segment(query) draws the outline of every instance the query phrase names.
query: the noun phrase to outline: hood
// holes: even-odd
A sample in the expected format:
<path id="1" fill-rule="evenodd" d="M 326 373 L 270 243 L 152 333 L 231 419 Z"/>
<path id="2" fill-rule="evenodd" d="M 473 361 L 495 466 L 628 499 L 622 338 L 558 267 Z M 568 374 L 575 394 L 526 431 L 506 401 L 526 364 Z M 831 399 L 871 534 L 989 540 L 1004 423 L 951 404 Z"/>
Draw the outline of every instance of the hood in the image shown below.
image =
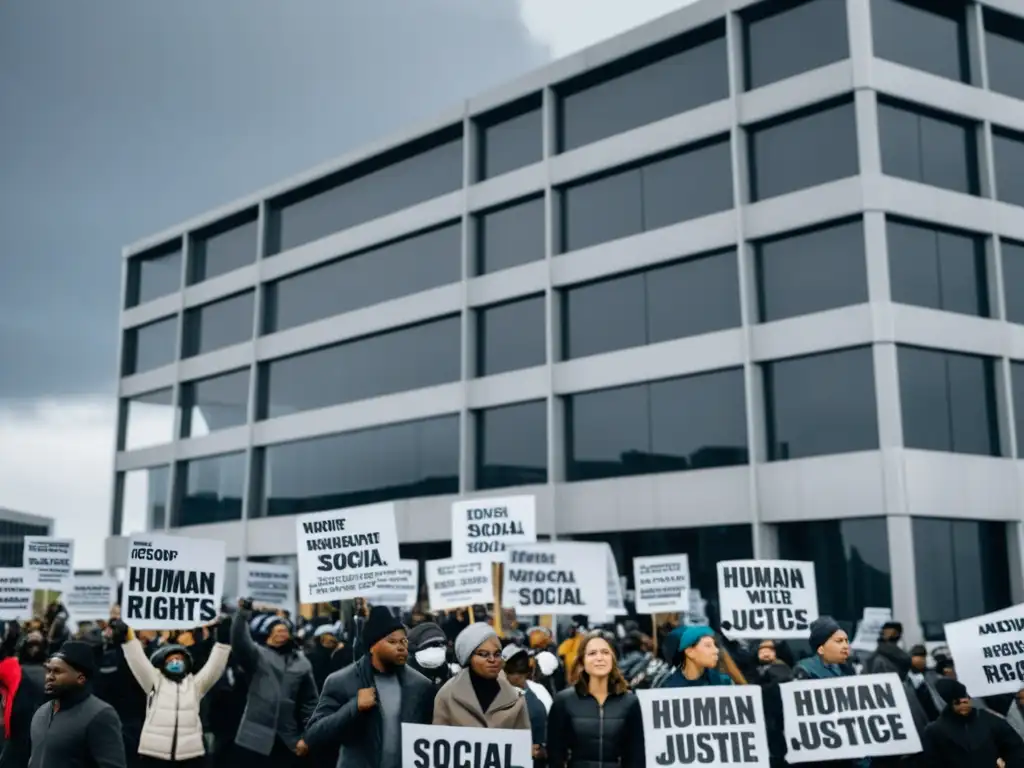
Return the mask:
<path id="1" fill-rule="evenodd" d="M 185 660 L 186 669 L 185 674 L 191 674 L 193 670 L 194 662 L 189 650 L 185 646 L 174 644 L 169 644 L 161 647 L 153 653 L 150 659 L 154 667 L 162 671 L 167 657 L 172 654 L 182 654 Z"/>

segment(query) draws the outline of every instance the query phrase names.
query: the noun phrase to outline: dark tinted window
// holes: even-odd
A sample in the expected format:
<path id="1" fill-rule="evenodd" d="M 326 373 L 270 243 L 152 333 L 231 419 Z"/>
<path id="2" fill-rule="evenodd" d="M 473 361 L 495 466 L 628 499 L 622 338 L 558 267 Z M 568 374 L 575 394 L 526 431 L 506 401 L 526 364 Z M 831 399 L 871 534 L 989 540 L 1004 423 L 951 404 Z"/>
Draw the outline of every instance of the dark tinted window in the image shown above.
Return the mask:
<path id="1" fill-rule="evenodd" d="M 134 450 L 173 441 L 174 420 L 173 393 L 171 388 L 167 388 L 126 399 L 125 404 L 125 427 L 121 450 Z"/>
<path id="2" fill-rule="evenodd" d="M 252 339 L 254 303 L 254 292 L 252 291 L 185 311 L 184 322 L 183 357 L 189 357 L 206 353 L 227 346 L 247 341 Z"/>
<path id="3" fill-rule="evenodd" d="M 811 111 L 802 111 L 751 128 L 749 135 L 751 186 L 752 199 L 757 201 L 858 174 L 858 156 L 855 117 L 852 102 L 845 101 L 825 108 L 817 106 Z"/>
<path id="4" fill-rule="evenodd" d="M 269 362 L 261 368 L 261 418 L 269 418 L 457 381 L 461 372 L 460 317 L 451 317 L 352 341 Z"/>
<path id="5" fill-rule="evenodd" d="M 561 193 L 562 251 L 570 251 L 730 209 L 733 205 L 730 150 L 728 138 L 690 147 L 682 152 L 564 188 Z"/>
<path id="6" fill-rule="evenodd" d="M 875 56 L 940 76 L 970 83 L 965 2 L 960 0 L 872 0 L 871 9 Z"/>
<path id="7" fill-rule="evenodd" d="M 149 324 L 125 330 L 123 357 L 123 375 L 130 375 L 147 371 L 172 363 L 176 360 L 177 328 L 177 317 L 173 316 Z"/>
<path id="8" fill-rule="evenodd" d="M 280 199 L 273 204 L 268 251 L 271 255 L 460 189 L 463 181 L 463 141 L 458 127 L 424 139 L 314 183 Z"/>
<path id="9" fill-rule="evenodd" d="M 989 316 L 988 284 L 984 238 L 978 236 L 897 221 L 890 219 L 887 223 L 887 242 L 892 300 L 897 302 L 985 317 Z"/>
<path id="10" fill-rule="evenodd" d="M 545 241 L 544 198 L 540 197 L 482 213 L 476 216 L 477 240 L 477 274 L 485 274 L 544 259 L 546 255 Z"/>
<path id="11" fill-rule="evenodd" d="M 739 465 L 747 462 L 747 450 L 743 374 L 739 368 L 686 377 L 573 395 L 567 398 L 567 479 L 571 481 Z"/>
<path id="12" fill-rule="evenodd" d="M 1000 201 L 1024 207 L 1024 135 L 1003 130 L 993 130 L 993 148 L 997 195 Z M 1020 77 L 1024 81 L 1024 73 Z"/>
<path id="13" fill-rule="evenodd" d="M 112 528 L 116 535 L 126 536 L 131 534 L 163 529 L 166 519 L 166 513 L 170 481 L 170 471 L 168 466 L 162 466 L 131 471 L 123 474 L 121 495 L 119 508 L 115 510 L 115 519 Z"/>
<path id="14" fill-rule="evenodd" d="M 862 303 L 868 301 L 866 262 L 863 223 L 860 219 L 789 234 L 759 242 L 755 246 L 755 263 L 760 322 L 765 322 Z"/>
<path id="15" fill-rule="evenodd" d="M 913 347 L 899 346 L 898 361 L 904 444 L 909 448 L 995 456 L 1001 455 L 996 398 L 994 361 L 990 358 Z"/>
<path id="16" fill-rule="evenodd" d="M 547 483 L 547 402 L 542 400 L 484 410 L 477 413 L 476 489 L 485 489 L 532 484 Z"/>
<path id="17" fill-rule="evenodd" d="M 541 161 L 543 154 L 543 127 L 541 99 L 539 95 L 484 116 L 478 120 L 479 134 L 478 179 L 487 179 Z"/>
<path id="18" fill-rule="evenodd" d="M 195 284 L 253 263 L 257 257 L 258 242 L 257 237 L 258 231 L 257 212 L 252 210 L 214 226 L 193 236 L 191 246 L 188 284 Z"/>
<path id="19" fill-rule="evenodd" d="M 558 88 L 559 98 L 559 149 L 565 151 L 729 97 L 727 57 L 724 23 L 719 22 L 585 75 Z"/>
<path id="20" fill-rule="evenodd" d="M 1011 605 L 1006 522 L 923 518 L 912 518 L 919 616 L 926 640 L 944 640 L 944 624 L 1003 609 Z"/>
<path id="21" fill-rule="evenodd" d="M 574 358 L 654 343 L 735 327 L 741 323 L 736 252 L 727 251 L 689 259 L 681 262 L 569 288 L 563 295 L 563 350 L 566 359 Z"/>
<path id="22" fill-rule="evenodd" d="M 1012 323 L 1024 324 L 1024 244 L 1001 240 L 1003 280 L 1005 295 L 1006 319 Z"/>
<path id="23" fill-rule="evenodd" d="M 988 7 L 983 10 L 985 29 L 985 45 L 987 57 L 989 86 L 992 90 L 1024 100 L 1024 79 L 1019 74 L 1024 71 L 1024 20 L 996 12 Z"/>
<path id="24" fill-rule="evenodd" d="M 181 437 L 200 437 L 218 430 L 244 425 L 247 421 L 247 408 L 249 392 L 250 374 L 248 368 L 213 377 L 186 382 L 180 386 Z"/>
<path id="25" fill-rule="evenodd" d="M 890 566 L 886 520 L 882 517 L 840 520 L 806 521 L 778 525 L 779 557 L 787 560 L 810 561 L 814 563 L 818 594 L 819 614 L 835 617 L 852 637 L 856 622 L 860 621 L 865 607 L 892 607 Z"/>
<path id="26" fill-rule="evenodd" d="M 875 449 L 879 446 L 872 351 L 870 346 L 770 362 L 763 365 L 769 460 L 782 460 Z"/>
<path id="27" fill-rule="evenodd" d="M 455 223 L 367 250 L 269 284 L 267 288 L 264 333 L 279 331 L 458 281 L 461 277 L 461 224 Z"/>
<path id="28" fill-rule="evenodd" d="M 452 415 L 301 441 L 269 446 L 263 452 L 263 501 L 260 515 L 290 515 L 415 497 L 459 493 L 459 418 Z"/>
<path id="29" fill-rule="evenodd" d="M 1011 384 L 1017 440 L 1017 457 L 1024 456 L 1024 362 L 1011 361 L 1010 365 L 1011 377 Z"/>
<path id="30" fill-rule="evenodd" d="M 879 100 L 878 109 L 883 172 L 888 175 L 969 194 L 979 194 L 977 142 L 975 126 L 966 121 L 917 108 L 913 109 Z"/>
<path id="31" fill-rule="evenodd" d="M 477 375 L 484 376 L 545 364 L 546 360 L 546 332 L 544 295 L 484 308 L 477 312 Z"/>
<path id="32" fill-rule="evenodd" d="M 147 252 L 130 258 L 128 262 L 127 289 L 125 307 L 129 308 L 181 290 L 182 251 L 180 239 L 170 243 Z"/>
<path id="33" fill-rule="evenodd" d="M 178 465 L 177 500 L 171 522 L 172 528 L 242 519 L 242 502 L 245 479 L 245 451 L 183 462 Z"/>
<path id="34" fill-rule="evenodd" d="M 849 56 L 846 11 L 845 4 L 831 0 L 783 0 L 758 5 L 743 15 L 745 55 L 745 78 L 748 89 L 756 88 L 842 60 Z"/>

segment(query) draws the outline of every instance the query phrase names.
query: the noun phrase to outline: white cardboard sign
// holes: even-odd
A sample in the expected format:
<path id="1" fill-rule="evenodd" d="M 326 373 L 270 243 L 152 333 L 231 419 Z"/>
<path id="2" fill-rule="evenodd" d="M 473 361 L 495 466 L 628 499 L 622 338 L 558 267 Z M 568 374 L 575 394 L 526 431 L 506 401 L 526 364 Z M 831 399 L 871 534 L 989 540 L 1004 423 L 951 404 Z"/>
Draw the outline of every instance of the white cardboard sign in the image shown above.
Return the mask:
<path id="1" fill-rule="evenodd" d="M 892 608 L 864 607 L 862 620 L 858 623 L 854 638 L 850 645 L 851 649 L 868 653 L 876 651 L 881 630 L 884 624 L 892 620 Z"/>
<path id="2" fill-rule="evenodd" d="M 719 592 L 721 607 L 721 620 L 731 625 L 726 631 L 731 638 L 764 639 L 807 638 L 810 624 L 818 615 L 818 608 L 814 566 L 813 562 L 776 560 L 736 560 L 717 563 Z"/>
<path id="3" fill-rule="evenodd" d="M 129 538 L 129 549 L 122 595 L 122 620 L 135 630 L 161 630 L 190 629 L 212 623 L 219 615 L 224 590 L 225 544 L 220 540 L 145 534 L 137 534 Z"/>
<path id="4" fill-rule="evenodd" d="M 0 568 L 0 620 L 7 621 L 27 620 L 33 618 L 33 599 L 37 584 L 37 576 L 35 572 L 25 568 Z"/>
<path id="5" fill-rule="evenodd" d="M 391 502 L 301 515 L 296 518 L 297 555 L 301 602 L 314 603 L 353 598 L 372 593 L 379 572 L 397 567 L 399 555 L 394 506 Z"/>
<path id="6" fill-rule="evenodd" d="M 60 585 L 74 576 L 73 565 L 74 540 L 40 536 L 24 536 L 23 566 L 36 573 L 39 587 L 59 590 Z"/>
<path id="7" fill-rule="evenodd" d="M 944 625 L 945 637 L 954 661 L 957 677 L 966 687 L 971 696 L 979 697 L 1018 692 L 1024 685 L 1024 603 L 999 611 Z"/>
<path id="8" fill-rule="evenodd" d="M 531 730 L 517 730 L 440 726 L 402 723 L 402 754 L 401 765 L 405 768 L 529 768 L 532 764 Z"/>
<path id="9" fill-rule="evenodd" d="M 513 547 L 508 550 L 508 561 L 505 568 L 503 607 L 512 608 L 523 615 L 537 615 L 541 614 L 605 616 L 609 613 L 608 598 L 607 544 L 601 543 L 567 542 L 545 542 Z"/>
<path id="10" fill-rule="evenodd" d="M 494 593 L 491 562 L 486 560 L 465 560 L 444 559 L 425 562 L 425 568 L 429 603 L 431 611 L 453 610 L 474 605 L 486 605 L 494 602 Z"/>
<path id="11" fill-rule="evenodd" d="M 536 498 L 530 494 L 510 497 L 482 498 L 452 502 L 452 529 L 451 550 L 453 559 L 464 560 L 482 559 L 494 562 L 507 562 L 506 550 L 511 546 L 536 542 Z"/>
<path id="12" fill-rule="evenodd" d="M 913 754 L 921 751 L 921 744 L 903 686 L 897 674 L 880 674 L 789 682 L 780 685 L 788 763 L 820 762 Z"/>
<path id="13" fill-rule="evenodd" d="M 112 577 L 98 576 L 77 576 L 65 583 L 61 599 L 71 619 L 79 623 L 87 621 L 104 621 L 110 619 L 111 609 L 117 601 L 117 589 L 116 582 Z"/>
<path id="14" fill-rule="evenodd" d="M 634 580 L 636 613 L 641 614 L 672 613 L 683 613 L 689 611 L 691 606 L 688 554 L 674 554 L 673 555 L 638 557 L 634 558 Z"/>
<path id="15" fill-rule="evenodd" d="M 636 691 L 640 701 L 643 724 L 647 768 L 697 764 L 769 766 L 769 757 L 761 690 L 760 686 L 746 686 L 675 688 Z"/>
<path id="16" fill-rule="evenodd" d="M 249 561 L 240 561 L 238 583 L 241 594 L 251 599 L 255 605 L 261 605 L 288 611 L 293 618 L 296 616 L 296 586 L 295 571 L 293 565 L 264 563 Z"/>
<path id="17" fill-rule="evenodd" d="M 370 593 L 363 596 L 372 605 L 379 605 L 409 610 L 413 608 L 418 600 L 419 590 L 419 565 L 416 559 L 400 559 L 397 568 L 376 573 L 376 584 Z"/>

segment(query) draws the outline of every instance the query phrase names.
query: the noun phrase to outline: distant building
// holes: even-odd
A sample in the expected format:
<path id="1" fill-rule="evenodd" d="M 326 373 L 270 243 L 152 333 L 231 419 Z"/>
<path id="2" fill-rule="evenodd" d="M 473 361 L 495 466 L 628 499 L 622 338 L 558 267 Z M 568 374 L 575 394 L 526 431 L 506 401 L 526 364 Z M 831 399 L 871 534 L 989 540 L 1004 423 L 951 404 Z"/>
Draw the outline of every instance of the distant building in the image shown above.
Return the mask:
<path id="1" fill-rule="evenodd" d="M 0 507 L 0 567 L 22 567 L 24 536 L 47 536 L 52 534 L 54 527 L 54 521 L 50 518 L 23 513 Z"/>

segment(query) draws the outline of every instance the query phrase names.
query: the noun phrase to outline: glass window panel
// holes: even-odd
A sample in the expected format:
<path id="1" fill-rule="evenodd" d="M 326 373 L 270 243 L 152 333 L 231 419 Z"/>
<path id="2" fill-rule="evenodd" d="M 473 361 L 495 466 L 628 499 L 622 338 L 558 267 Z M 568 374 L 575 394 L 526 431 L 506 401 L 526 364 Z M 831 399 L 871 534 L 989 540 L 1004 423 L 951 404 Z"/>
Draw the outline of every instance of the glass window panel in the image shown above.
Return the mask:
<path id="1" fill-rule="evenodd" d="M 559 151 L 566 151 L 729 97 L 727 56 L 724 23 L 716 23 L 597 70 L 558 88 L 559 100 Z"/>
<path id="2" fill-rule="evenodd" d="M 457 222 L 341 258 L 319 267 L 284 278 L 267 286 L 263 333 L 280 331 L 318 320 L 456 282 L 461 279 L 461 224 Z"/>
<path id="3" fill-rule="evenodd" d="M 461 125 L 425 138 L 305 187 L 274 202 L 272 211 L 268 255 L 272 255 L 457 190 L 463 186 L 463 143 Z"/>
<path id="4" fill-rule="evenodd" d="M 477 310 L 478 376 L 486 376 L 541 365 L 546 362 L 546 332 L 544 295 L 540 295 Z"/>
<path id="5" fill-rule="evenodd" d="M 201 437 L 218 430 L 245 425 L 247 420 L 250 372 L 247 368 L 218 376 L 186 382 L 181 385 L 181 437 Z"/>
<path id="6" fill-rule="evenodd" d="M 559 195 L 561 210 L 561 251 L 566 252 L 633 235 L 643 231 L 643 202 L 641 174 L 637 167 L 565 188 Z"/>
<path id="7" fill-rule="evenodd" d="M 263 450 L 263 496 L 262 515 L 290 515 L 423 496 L 454 494 L 459 492 L 459 420 L 457 414 L 430 419 L 270 446 Z"/>
<path id="8" fill-rule="evenodd" d="M 970 72 L 967 39 L 966 6 L 962 0 L 872 0 L 871 11 L 875 55 L 887 60 L 943 77 L 970 83 Z"/>
<path id="9" fill-rule="evenodd" d="M 999 13 L 990 8 L 983 8 L 985 31 L 985 47 L 987 59 L 989 87 L 994 91 L 1024 100 L 1024 79 L 1019 74 L 1024 71 L 1024 19 Z"/>
<path id="10" fill-rule="evenodd" d="M 545 202 L 542 196 L 480 214 L 476 217 L 477 237 L 477 274 L 485 274 L 544 259 L 546 255 L 545 240 Z"/>
<path id="11" fill-rule="evenodd" d="M 116 533 L 125 536 L 164 528 L 170 480 L 170 467 L 163 466 L 136 470 L 124 473 L 119 525 L 115 526 Z"/>
<path id="12" fill-rule="evenodd" d="M 229 298 L 186 310 L 184 317 L 183 357 L 188 358 L 252 339 L 254 303 L 254 292 L 250 291 Z"/>
<path id="13" fill-rule="evenodd" d="M 976 127 L 969 122 L 920 109 L 913 109 L 879 100 L 878 110 L 883 173 L 889 175 L 929 185 L 974 195 L 979 194 L 978 157 Z"/>
<path id="14" fill-rule="evenodd" d="M 541 161 L 543 157 L 543 126 L 541 101 L 539 96 L 529 99 L 525 104 L 518 103 L 495 114 L 486 116 L 479 121 L 479 179 L 492 178 L 516 169 Z"/>
<path id="15" fill-rule="evenodd" d="M 257 214 L 254 209 L 238 217 L 234 217 L 194 236 L 191 244 L 190 261 L 188 280 L 189 284 L 195 284 L 249 265 L 256 261 L 258 245 L 258 227 Z"/>
<path id="16" fill-rule="evenodd" d="M 130 308 L 176 292 L 181 291 L 182 252 L 181 240 L 177 240 L 140 255 L 131 257 L 128 261 L 128 270 L 126 308 Z"/>
<path id="17" fill-rule="evenodd" d="M 1006 310 L 1006 319 L 1011 322 L 1020 324 L 1024 322 L 1024 244 L 1006 240 L 1002 240 L 1000 246 L 1001 251 Z"/>
<path id="18" fill-rule="evenodd" d="M 174 434 L 174 413 L 172 388 L 166 388 L 161 390 L 126 399 L 124 443 L 121 450 L 134 450 L 172 442 Z"/>
<path id="19" fill-rule="evenodd" d="M 1011 388 L 1013 400 L 1014 416 L 1018 438 L 1017 457 L 1024 456 L 1024 419 L 1024 363 L 1016 361 L 1011 361 Z"/>
<path id="20" fill-rule="evenodd" d="M 564 291 L 562 299 L 563 320 L 562 325 L 564 359 L 571 359 L 647 344 L 647 310 L 646 279 L 644 273 L 638 272 L 569 288 Z M 615 318 L 615 322 L 607 322 L 610 317 Z"/>
<path id="21" fill-rule="evenodd" d="M 993 148 L 997 195 L 999 200 L 1013 205 L 1024 206 L 1024 135 L 1004 130 L 993 130 Z M 1024 80 L 1024 73 L 1019 76 Z"/>
<path id="22" fill-rule="evenodd" d="M 177 343 L 177 316 L 172 316 L 149 324 L 125 330 L 123 361 L 123 375 L 127 376 L 140 373 L 171 364 L 177 359 L 176 347 Z"/>
<path id="23" fill-rule="evenodd" d="M 246 452 L 237 452 L 179 463 L 178 488 L 179 499 L 172 520 L 172 527 L 181 527 L 238 520 L 242 519 L 242 505 L 245 480 Z"/>
<path id="24" fill-rule="evenodd" d="M 832 0 L 783 0 L 783 2 L 765 3 L 755 6 L 743 16 L 744 28 L 746 83 L 748 89 L 756 88 L 848 58 L 849 46 L 845 4 Z"/>
<path id="25" fill-rule="evenodd" d="M 996 399 L 994 362 L 992 358 L 904 346 L 898 346 L 898 361 L 904 444 L 909 448 L 981 455 L 1000 456 L 1001 452 Z"/>
<path id="26" fill-rule="evenodd" d="M 977 236 L 889 219 L 887 223 L 887 242 L 892 300 L 896 302 L 985 317 L 989 316 L 988 283 L 984 238 Z"/>
<path id="27" fill-rule="evenodd" d="M 566 398 L 567 441 L 567 481 L 575 481 L 643 474 L 650 472 L 644 457 L 650 455 L 651 435 L 649 419 L 649 387 L 645 384 L 572 395 Z"/>
<path id="28" fill-rule="evenodd" d="M 533 484 L 547 483 L 547 402 L 542 400 L 478 411 L 477 416 L 477 434 L 476 489 L 481 490 Z"/>
<path id="29" fill-rule="evenodd" d="M 823 108 L 817 106 L 750 129 L 749 138 L 752 200 L 757 201 L 856 175 L 859 169 L 855 118 L 852 100 Z"/>
<path id="30" fill-rule="evenodd" d="M 458 381 L 461 375 L 460 317 L 453 316 L 272 361 L 263 366 L 261 380 L 261 418 L 273 418 L 309 410 Z"/>
<path id="31" fill-rule="evenodd" d="M 819 228 L 791 233 L 757 243 L 754 251 L 760 322 L 768 322 L 868 302 L 865 240 L 862 220 L 858 219 Z"/>
<path id="32" fill-rule="evenodd" d="M 774 361 L 763 365 L 769 460 L 783 460 L 877 449 L 879 444 L 872 350 L 867 346 L 820 354 Z"/>

